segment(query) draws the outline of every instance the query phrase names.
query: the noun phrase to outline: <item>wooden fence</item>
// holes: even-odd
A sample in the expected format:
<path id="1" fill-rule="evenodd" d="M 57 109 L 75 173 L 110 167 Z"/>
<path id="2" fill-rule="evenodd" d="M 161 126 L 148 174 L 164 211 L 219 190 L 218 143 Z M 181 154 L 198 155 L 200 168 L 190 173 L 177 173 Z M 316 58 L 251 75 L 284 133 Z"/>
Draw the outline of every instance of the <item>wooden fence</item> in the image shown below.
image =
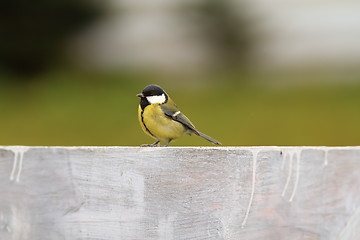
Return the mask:
<path id="1" fill-rule="evenodd" d="M 115 239 L 214 239 L 257 240 L 360 240 L 360 147 L 333 148 L 319 147 L 184 147 L 150 148 L 128 147 L 34 147 L 15 146 L 0 148 L 0 240 Z"/>

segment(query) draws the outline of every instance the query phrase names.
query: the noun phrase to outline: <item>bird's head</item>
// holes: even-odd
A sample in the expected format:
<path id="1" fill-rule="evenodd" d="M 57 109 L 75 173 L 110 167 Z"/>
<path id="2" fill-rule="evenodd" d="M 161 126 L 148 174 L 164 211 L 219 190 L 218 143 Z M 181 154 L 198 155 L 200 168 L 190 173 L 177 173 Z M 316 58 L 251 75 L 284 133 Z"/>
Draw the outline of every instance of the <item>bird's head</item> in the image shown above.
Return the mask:
<path id="1" fill-rule="evenodd" d="M 136 96 L 141 98 L 140 103 L 141 104 L 147 106 L 145 105 L 156 104 L 161 104 L 166 103 L 168 99 L 168 96 L 165 92 L 160 86 L 156 85 L 147 85 L 142 92 L 136 95 Z"/>

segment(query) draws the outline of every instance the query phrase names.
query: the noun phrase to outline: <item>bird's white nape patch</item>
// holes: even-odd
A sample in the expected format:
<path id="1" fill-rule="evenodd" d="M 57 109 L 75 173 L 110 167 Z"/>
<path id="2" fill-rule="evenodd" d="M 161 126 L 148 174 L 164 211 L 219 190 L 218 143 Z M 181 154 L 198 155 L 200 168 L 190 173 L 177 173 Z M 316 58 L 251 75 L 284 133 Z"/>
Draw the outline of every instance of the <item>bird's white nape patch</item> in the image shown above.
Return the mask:
<path id="1" fill-rule="evenodd" d="M 163 103 L 166 101 L 166 97 L 164 93 L 161 95 L 148 96 L 146 97 L 148 101 L 150 104 Z"/>

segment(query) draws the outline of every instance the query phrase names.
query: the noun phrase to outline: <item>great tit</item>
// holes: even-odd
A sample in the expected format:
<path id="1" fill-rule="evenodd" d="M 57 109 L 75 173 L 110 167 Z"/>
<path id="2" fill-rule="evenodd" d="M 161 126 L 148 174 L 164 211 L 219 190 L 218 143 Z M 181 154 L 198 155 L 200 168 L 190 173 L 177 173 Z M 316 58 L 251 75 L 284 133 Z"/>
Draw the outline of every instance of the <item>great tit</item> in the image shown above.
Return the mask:
<path id="1" fill-rule="evenodd" d="M 220 142 L 198 131 L 186 116 L 182 113 L 164 90 L 160 86 L 154 85 L 147 85 L 141 93 L 140 93 L 135 96 L 140 97 L 140 103 L 138 109 L 138 118 L 141 126 L 144 132 L 157 140 L 153 144 L 143 145 L 141 146 L 157 146 L 161 141 L 166 144 L 162 146 L 168 146 L 171 141 L 180 137 L 184 134 L 188 134 L 190 135 L 194 134 L 203 138 L 217 145 L 221 145 Z"/>

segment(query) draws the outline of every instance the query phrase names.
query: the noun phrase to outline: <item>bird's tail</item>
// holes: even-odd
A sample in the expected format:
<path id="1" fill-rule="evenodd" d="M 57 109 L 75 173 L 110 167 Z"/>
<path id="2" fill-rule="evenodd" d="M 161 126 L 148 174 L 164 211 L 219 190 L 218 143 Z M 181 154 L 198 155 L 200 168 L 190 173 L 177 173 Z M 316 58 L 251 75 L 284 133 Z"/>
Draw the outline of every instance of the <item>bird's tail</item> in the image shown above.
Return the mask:
<path id="1" fill-rule="evenodd" d="M 209 136 L 205 134 L 198 131 L 196 131 L 195 134 L 209 141 L 210 142 L 211 142 L 216 145 L 222 145 L 221 143 L 213 138 L 212 138 Z"/>

